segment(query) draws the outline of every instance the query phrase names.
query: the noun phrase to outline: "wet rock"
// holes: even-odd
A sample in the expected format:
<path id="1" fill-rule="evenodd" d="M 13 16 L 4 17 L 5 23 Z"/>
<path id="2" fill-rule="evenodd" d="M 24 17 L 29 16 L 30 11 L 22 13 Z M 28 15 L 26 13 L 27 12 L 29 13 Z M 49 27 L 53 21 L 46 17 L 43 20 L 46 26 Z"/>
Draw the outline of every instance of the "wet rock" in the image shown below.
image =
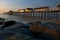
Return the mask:
<path id="1" fill-rule="evenodd" d="M 1 18 L 0 19 L 0 25 L 3 24 L 3 23 L 5 19 Z"/>
<path id="2" fill-rule="evenodd" d="M 30 27 L 29 30 L 33 32 L 40 32 L 45 30 L 47 28 L 43 27 L 43 25 L 34 25 Z"/>
<path id="3" fill-rule="evenodd" d="M 54 20 L 53 23 L 58 24 L 60 24 L 60 19 L 56 19 L 58 20 Z"/>
<path id="4" fill-rule="evenodd" d="M 38 21 L 34 22 L 38 25 L 39 23 L 39 25 L 43 22 Z"/>
<path id="5" fill-rule="evenodd" d="M 15 21 L 6 21 L 8 22 L 4 22 L 4 25 L 5 27 L 13 25 L 17 22 Z"/>
<path id="6" fill-rule="evenodd" d="M 46 28 L 51 29 L 59 30 L 60 29 L 60 25 L 58 24 L 57 24 L 50 22 L 45 22 L 47 23 L 43 23 L 43 24 Z"/>
<path id="7" fill-rule="evenodd" d="M 41 25 L 41 22 L 40 21 L 36 21 L 34 22 L 26 23 L 31 26 L 34 25 Z"/>
<path id="8" fill-rule="evenodd" d="M 23 23 L 17 22 L 16 23 L 16 24 L 9 26 L 4 28 L 4 30 L 13 30 L 20 29 L 22 25 L 25 25 Z"/>
<path id="9" fill-rule="evenodd" d="M 13 33 L 8 33 L 4 32 L 6 33 L 3 32 L 1 33 L 0 34 L 0 40 L 6 40 L 11 36 L 15 34 Z"/>
<path id="10" fill-rule="evenodd" d="M 32 36 L 32 34 L 28 29 L 24 28 L 19 28 L 21 29 L 16 29 L 16 31 L 20 33 L 25 35 Z"/>
<path id="11" fill-rule="evenodd" d="M 24 28 L 29 29 L 31 27 L 27 24 L 23 24 L 25 25 L 22 25 L 18 28 Z"/>
<path id="12" fill-rule="evenodd" d="M 6 27 L 8 27 L 15 24 L 17 22 L 15 21 L 8 21 L 3 23 L 4 27 L 3 25 L 2 30 Z"/>
<path id="13" fill-rule="evenodd" d="M 33 38 L 33 35 L 32 34 L 28 29 L 24 28 L 19 28 L 21 29 L 11 30 L 12 29 L 8 30 L 4 30 L 4 31 L 0 33 L 0 40 L 40 40 L 42 39 Z"/>
<path id="14" fill-rule="evenodd" d="M 33 22 L 29 22 L 31 23 L 26 23 L 31 26 L 32 24 L 33 26 Z"/>
<path id="15" fill-rule="evenodd" d="M 59 38 L 60 36 L 59 36 L 60 34 L 59 31 L 56 31 L 56 30 L 51 30 L 41 25 L 34 25 L 30 27 L 30 31 L 33 33 L 34 36 L 39 38 L 45 39 L 46 38 L 46 40 L 50 38 L 52 40 L 56 37 L 56 38 Z M 49 37 L 49 38 L 48 38 Z"/>
<path id="16" fill-rule="evenodd" d="M 17 40 L 16 36 L 15 35 L 11 35 L 11 36 L 6 38 L 6 40 Z"/>
<path id="17" fill-rule="evenodd" d="M 4 25 L 0 25 L 0 29 L 1 31 Z"/>
<path id="18" fill-rule="evenodd" d="M 32 34 L 28 29 L 24 28 L 19 28 L 21 29 L 17 29 L 17 33 L 16 36 L 17 34 L 17 39 L 22 40 L 39 40 L 35 38 L 34 38 Z M 41 39 L 40 38 L 40 40 L 41 40 Z"/>

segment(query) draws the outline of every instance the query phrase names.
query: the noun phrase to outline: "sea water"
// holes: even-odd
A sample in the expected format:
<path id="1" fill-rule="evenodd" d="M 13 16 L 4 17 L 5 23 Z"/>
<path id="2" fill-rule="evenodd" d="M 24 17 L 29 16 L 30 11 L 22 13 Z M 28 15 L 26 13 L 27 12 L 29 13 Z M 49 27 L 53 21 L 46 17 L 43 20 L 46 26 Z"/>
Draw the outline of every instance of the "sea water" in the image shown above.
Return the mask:
<path id="1" fill-rule="evenodd" d="M 40 21 L 44 22 L 49 21 L 54 21 L 52 20 L 46 20 L 42 19 L 44 20 L 40 19 L 40 17 L 30 17 L 30 18 L 25 16 L 24 18 L 24 16 L 16 15 L 10 15 L 4 14 L 0 14 L 0 18 L 3 18 L 7 20 L 13 20 L 19 22 L 25 23 L 33 21 Z M 49 18 L 50 14 L 49 16 L 49 12 L 46 17 Z M 51 15 L 51 18 L 53 18 L 53 15 Z M 41 15 L 41 16 L 45 17 L 42 15 Z M 45 14 L 44 13 L 44 15 L 45 15 Z"/>
<path id="2" fill-rule="evenodd" d="M 31 20 L 28 21 L 26 21 L 28 20 L 23 17 L 14 15 L 8 15 L 0 14 L 0 18 L 2 18 L 8 20 L 14 20 L 14 21 L 26 23 L 30 21 Z"/>

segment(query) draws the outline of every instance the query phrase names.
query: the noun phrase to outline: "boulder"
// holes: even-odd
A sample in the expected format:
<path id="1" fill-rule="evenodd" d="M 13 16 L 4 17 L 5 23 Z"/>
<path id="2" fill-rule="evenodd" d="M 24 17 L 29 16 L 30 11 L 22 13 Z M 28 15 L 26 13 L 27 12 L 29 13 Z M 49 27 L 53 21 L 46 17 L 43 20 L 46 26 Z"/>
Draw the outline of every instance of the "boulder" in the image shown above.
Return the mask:
<path id="1" fill-rule="evenodd" d="M 56 37 L 56 38 L 59 38 L 60 37 L 60 30 L 58 31 L 57 30 L 51 30 L 41 25 L 34 25 L 29 28 L 30 31 L 33 33 L 34 36 L 41 38 L 41 37 L 45 39 L 45 38 L 48 39 L 51 38 L 53 40 L 53 36 L 55 38 Z M 49 35 L 51 35 L 49 36 Z M 51 37 L 50 36 L 51 36 Z M 48 37 L 49 37 L 49 38 Z"/>
<path id="2" fill-rule="evenodd" d="M 17 22 L 15 21 L 9 21 L 2 23 L 5 25 L 2 27 L 2 31 L 5 27 L 8 27 L 15 24 Z"/>
<path id="3" fill-rule="evenodd" d="M 33 25 L 41 25 L 41 22 L 40 21 L 37 21 L 28 23 L 26 24 Z"/>
<path id="4" fill-rule="evenodd" d="M 3 23 L 5 19 L 1 18 L 0 19 L 0 24 L 4 24 Z"/>
<path id="5" fill-rule="evenodd" d="M 60 30 L 60 25 L 52 22 L 45 22 L 47 23 L 43 23 L 44 27 L 49 28 L 47 29 L 51 29 Z"/>
<path id="6" fill-rule="evenodd" d="M 41 22 L 39 21 L 34 22 L 37 24 L 41 24 Z"/>
<path id="7" fill-rule="evenodd" d="M 60 19 L 57 19 L 53 21 L 53 23 L 58 24 L 60 24 Z"/>
<path id="8" fill-rule="evenodd" d="M 17 33 L 24 34 L 22 35 L 32 36 L 32 34 L 28 29 L 24 28 L 19 28 L 21 29 L 16 29 Z"/>
<path id="9" fill-rule="evenodd" d="M 0 40 L 16 40 L 16 36 L 15 33 L 4 33 L 0 34 Z"/>
<path id="10" fill-rule="evenodd" d="M 5 27 L 13 25 L 17 22 L 15 21 L 6 21 L 8 22 L 4 22 L 4 25 Z"/>
<path id="11" fill-rule="evenodd" d="M 9 26 L 3 29 L 6 30 L 10 30 L 8 29 L 14 30 L 22 28 L 25 28 L 23 27 L 24 25 L 24 24 L 20 22 L 16 22 L 16 24 Z"/>
<path id="12" fill-rule="evenodd" d="M 23 24 L 25 25 L 22 25 L 18 28 L 24 28 L 29 29 L 31 27 L 27 24 Z"/>
<path id="13" fill-rule="evenodd" d="M 38 25 L 34 25 L 30 27 L 29 30 L 33 32 L 40 32 L 45 30 L 46 28 L 42 26 Z"/>

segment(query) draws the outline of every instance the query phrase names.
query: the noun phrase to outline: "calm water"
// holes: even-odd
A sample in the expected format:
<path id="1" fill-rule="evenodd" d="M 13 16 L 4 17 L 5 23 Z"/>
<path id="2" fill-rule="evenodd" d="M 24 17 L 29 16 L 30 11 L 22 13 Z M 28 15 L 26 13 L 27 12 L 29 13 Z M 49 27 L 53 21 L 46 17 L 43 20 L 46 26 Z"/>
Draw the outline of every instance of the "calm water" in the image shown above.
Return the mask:
<path id="1" fill-rule="evenodd" d="M 8 20 L 14 20 L 18 22 L 28 23 L 27 22 L 36 21 L 39 20 L 39 21 L 46 22 L 47 20 L 42 20 L 38 18 L 38 19 L 35 18 L 34 20 L 33 18 L 25 18 L 26 17 L 16 16 L 16 15 L 4 15 L 4 14 L 0 14 L 0 18 L 3 18 Z M 48 21 L 52 21 L 52 20 L 48 20 Z M 54 21 L 54 20 L 53 21 Z"/>
<path id="2" fill-rule="evenodd" d="M 30 21 L 31 20 L 27 20 L 26 18 L 14 15 L 8 15 L 0 14 L 0 18 L 3 18 L 9 20 L 14 20 L 18 22 L 21 22 L 26 23 Z"/>

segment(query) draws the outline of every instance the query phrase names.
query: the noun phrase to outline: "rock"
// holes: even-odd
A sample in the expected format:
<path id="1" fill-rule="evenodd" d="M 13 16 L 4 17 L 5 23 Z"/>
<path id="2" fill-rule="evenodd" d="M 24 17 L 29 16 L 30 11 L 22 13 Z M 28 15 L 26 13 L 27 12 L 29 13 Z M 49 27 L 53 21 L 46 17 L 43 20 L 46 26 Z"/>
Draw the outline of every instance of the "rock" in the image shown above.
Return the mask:
<path id="1" fill-rule="evenodd" d="M 39 24 L 41 24 L 41 22 L 39 21 L 34 22 L 38 25 Z"/>
<path id="2" fill-rule="evenodd" d="M 5 19 L 1 18 L 0 19 L 0 24 L 4 24 L 3 23 Z"/>
<path id="3" fill-rule="evenodd" d="M 60 37 L 60 33 L 59 33 L 60 31 L 56 31 L 56 30 L 51 30 L 41 25 L 33 25 L 33 26 L 31 26 L 29 29 L 34 34 L 34 36 L 36 36 L 36 37 L 40 37 L 40 38 L 42 37 L 43 38 L 45 39 L 45 38 L 48 39 L 49 35 L 51 36 L 51 40 L 53 38 L 54 39 L 54 37 L 59 38 Z M 47 35 L 48 34 L 48 35 Z M 47 35 L 47 36 L 46 35 Z"/>
<path id="4" fill-rule="evenodd" d="M 26 23 L 31 26 L 32 24 L 33 26 L 33 22 L 29 22 L 31 23 Z"/>
<path id="5" fill-rule="evenodd" d="M 47 22 L 45 23 L 42 24 L 47 28 L 50 29 L 60 30 L 60 25 L 58 24 L 56 24 L 52 22 Z"/>
<path id="6" fill-rule="evenodd" d="M 5 25 L 0 25 L 0 30 L 2 30 L 2 27 Z"/>
<path id="7" fill-rule="evenodd" d="M 24 26 L 24 24 L 20 22 L 16 22 L 16 24 L 9 26 L 4 28 L 4 30 L 13 30 L 20 29 L 23 24 Z"/>
<path id="8" fill-rule="evenodd" d="M 2 23 L 5 25 L 2 27 L 2 31 L 5 27 L 8 27 L 15 24 L 17 22 L 15 21 L 9 21 Z"/>
<path id="9" fill-rule="evenodd" d="M 5 28 L 4 30 L 14 29 L 14 30 L 18 29 L 23 28 L 29 29 L 31 27 L 29 25 L 25 24 L 19 22 L 19 24 L 17 21 L 17 23 L 11 26 Z"/>
<path id="10" fill-rule="evenodd" d="M 34 25 L 30 27 L 29 30 L 33 32 L 40 32 L 45 30 L 46 28 L 42 26 L 38 25 Z"/>
<path id="11" fill-rule="evenodd" d="M 13 25 L 17 22 L 15 21 L 7 21 L 9 22 L 4 22 L 4 25 L 5 27 Z"/>
<path id="12" fill-rule="evenodd" d="M 25 25 L 22 25 L 18 28 L 24 28 L 29 29 L 31 27 L 27 24 L 23 24 Z"/>
<path id="13" fill-rule="evenodd" d="M 4 38 L 7 40 L 17 40 L 16 36 L 14 35 L 9 36 L 11 37 Z"/>
<path id="14" fill-rule="evenodd" d="M 16 29 L 16 31 L 24 35 L 32 36 L 32 34 L 28 29 L 24 28 L 19 28 L 21 29 Z"/>
<path id="15" fill-rule="evenodd" d="M 41 25 L 41 22 L 40 21 L 37 21 L 28 23 L 26 24 L 30 25 Z"/>
<path id="16" fill-rule="evenodd" d="M 57 19 L 53 21 L 53 23 L 58 24 L 60 24 L 60 19 Z"/>
<path id="17" fill-rule="evenodd" d="M 19 28 L 21 29 L 11 30 L 4 30 L 4 31 L 0 33 L 0 40 L 43 40 L 41 39 L 33 38 L 33 35 L 32 34 L 28 29 L 24 28 Z"/>
<path id="18" fill-rule="evenodd" d="M 4 32 L 6 33 L 3 32 L 1 33 L 0 34 L 0 40 L 9 40 L 9 37 L 13 35 L 15 35 L 15 33 L 8 33 Z"/>
<path id="19" fill-rule="evenodd" d="M 0 18 L 0 20 L 4 20 L 6 19 Z"/>

